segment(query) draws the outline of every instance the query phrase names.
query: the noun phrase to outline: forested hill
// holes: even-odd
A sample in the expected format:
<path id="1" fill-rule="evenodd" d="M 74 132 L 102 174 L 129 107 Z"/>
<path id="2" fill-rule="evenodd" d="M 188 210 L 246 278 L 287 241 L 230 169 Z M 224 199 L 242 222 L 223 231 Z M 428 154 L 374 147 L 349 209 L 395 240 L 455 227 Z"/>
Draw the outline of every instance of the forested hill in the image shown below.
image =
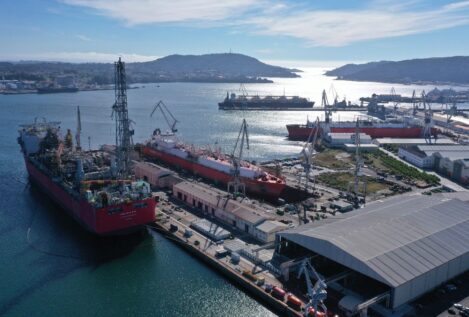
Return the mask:
<path id="1" fill-rule="evenodd" d="M 325 73 L 329 76 L 335 76 L 339 79 L 357 81 L 366 81 L 392 83 L 432 83 L 469 84 L 469 56 L 456 56 L 454 57 L 430 58 L 399 61 L 384 61 L 361 64 L 348 64 Z"/>

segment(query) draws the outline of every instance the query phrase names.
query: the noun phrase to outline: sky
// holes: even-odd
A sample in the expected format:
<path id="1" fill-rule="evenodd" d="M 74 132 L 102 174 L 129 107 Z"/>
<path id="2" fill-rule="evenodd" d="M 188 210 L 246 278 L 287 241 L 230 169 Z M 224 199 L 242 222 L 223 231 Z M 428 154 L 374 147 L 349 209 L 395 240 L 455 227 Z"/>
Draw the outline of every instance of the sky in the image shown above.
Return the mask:
<path id="1" fill-rule="evenodd" d="M 172 54 L 196 54 L 234 52 L 253 56 L 263 61 L 319 63 L 359 62 L 381 60 L 396 60 L 442 56 L 469 55 L 469 0 L 429 0 L 190 0 L 2 0 L 0 12 L 0 60 L 46 60 L 80 62 L 110 62 L 121 56 L 127 61 L 146 61 Z"/>

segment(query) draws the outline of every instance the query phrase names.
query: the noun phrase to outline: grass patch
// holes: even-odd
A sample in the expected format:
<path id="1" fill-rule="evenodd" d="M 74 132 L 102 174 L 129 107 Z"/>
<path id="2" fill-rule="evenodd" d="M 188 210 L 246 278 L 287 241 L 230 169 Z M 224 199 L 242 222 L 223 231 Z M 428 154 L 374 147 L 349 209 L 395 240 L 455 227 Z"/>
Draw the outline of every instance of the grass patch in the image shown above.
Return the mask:
<path id="1" fill-rule="evenodd" d="M 353 158 L 347 153 L 343 151 L 335 149 L 330 149 L 326 148 L 321 152 L 315 155 L 313 159 L 314 163 L 319 166 L 332 169 L 344 169 L 349 168 L 353 166 Z"/>
<path id="2" fill-rule="evenodd" d="M 439 184 L 439 179 L 437 176 L 433 175 L 423 172 L 396 159 L 380 151 L 376 151 L 373 153 L 368 153 L 364 155 L 365 160 L 365 164 L 372 165 L 376 169 L 388 172 L 397 175 L 401 176 L 410 180 L 423 181 L 430 185 L 435 185 Z"/>
<path id="3" fill-rule="evenodd" d="M 351 173 L 343 172 L 337 173 L 326 173 L 320 174 L 317 178 L 318 182 L 322 183 L 332 188 L 337 189 L 341 191 L 347 191 L 350 182 L 354 182 L 354 177 Z M 371 177 L 366 177 L 367 185 L 367 193 L 375 193 L 380 191 L 389 189 L 390 185 L 382 182 L 379 182 L 375 179 Z M 362 190 L 362 186 L 360 186 L 360 191 Z"/>

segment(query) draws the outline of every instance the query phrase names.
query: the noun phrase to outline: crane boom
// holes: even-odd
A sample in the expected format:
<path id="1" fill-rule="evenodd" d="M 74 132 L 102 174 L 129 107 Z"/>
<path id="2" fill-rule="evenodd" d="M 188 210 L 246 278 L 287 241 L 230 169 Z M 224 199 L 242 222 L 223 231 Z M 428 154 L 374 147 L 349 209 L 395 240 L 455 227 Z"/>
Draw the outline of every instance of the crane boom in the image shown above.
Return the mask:
<path id="1" fill-rule="evenodd" d="M 162 100 L 160 100 L 154 107 L 150 115 L 151 118 L 155 112 L 155 111 L 159 109 L 162 114 L 172 133 L 173 133 L 177 132 L 176 125 L 178 121 L 177 120 Z M 169 118 L 170 116 L 171 120 Z"/>
<path id="2" fill-rule="evenodd" d="M 240 165 L 243 158 L 243 150 L 245 146 L 248 151 L 249 149 L 249 139 L 247 127 L 247 123 L 244 118 L 241 127 L 231 155 L 233 167 L 232 174 L 234 179 L 228 183 L 228 192 L 232 192 L 235 195 L 239 194 L 241 190 L 244 196 L 245 192 L 245 185 L 241 182 L 240 177 Z"/>

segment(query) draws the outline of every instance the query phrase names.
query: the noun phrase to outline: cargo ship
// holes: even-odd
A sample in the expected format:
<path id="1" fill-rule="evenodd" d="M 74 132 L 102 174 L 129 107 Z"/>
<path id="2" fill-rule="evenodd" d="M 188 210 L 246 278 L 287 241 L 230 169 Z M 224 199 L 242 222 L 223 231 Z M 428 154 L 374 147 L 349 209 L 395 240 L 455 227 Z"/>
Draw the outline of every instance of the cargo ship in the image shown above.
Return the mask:
<path id="1" fill-rule="evenodd" d="M 129 153 L 127 143 L 132 133 L 129 129 L 127 113 L 125 87 L 116 83 L 116 102 L 113 107 L 120 133 L 117 139 L 116 158 L 101 150 L 93 150 L 85 151 L 81 149 L 80 142 L 81 123 L 79 109 L 77 113 L 78 123 L 75 137 L 77 146 L 73 146 L 73 137 L 69 129 L 64 139 L 61 137 L 60 122 L 34 121 L 34 123 L 20 126 L 18 139 L 31 182 L 35 184 L 67 213 L 88 231 L 98 235 L 116 235 L 128 233 L 140 229 L 145 225 L 155 221 L 155 211 L 156 201 L 147 182 L 139 180 L 135 180 L 131 172 Z M 116 71 L 119 70 L 118 82 L 126 79 L 123 64 L 120 60 L 116 64 Z"/>
<path id="2" fill-rule="evenodd" d="M 386 118 L 385 120 L 369 119 L 360 121 L 360 132 L 367 134 L 372 138 L 382 138 L 386 137 L 403 138 L 417 138 L 424 137 L 425 125 L 422 121 L 412 117 L 403 117 L 399 118 L 396 117 L 392 118 Z M 318 127 L 320 133 L 330 132 L 337 133 L 354 133 L 356 128 L 356 121 L 341 121 L 333 122 L 326 119 L 325 121 L 319 122 L 319 127 L 313 122 L 307 120 L 306 124 L 290 124 L 286 126 L 288 131 L 288 138 L 294 140 L 307 140 L 311 134 L 315 132 Z M 438 132 L 436 128 L 431 128 L 431 133 L 434 137 Z"/>
<path id="3" fill-rule="evenodd" d="M 208 149 L 197 148 L 179 141 L 177 137 L 174 133 L 161 133 L 159 129 L 156 129 L 151 137 L 142 148 L 142 152 L 145 157 L 152 159 L 156 159 L 171 166 L 182 169 L 219 184 L 223 184 L 227 185 L 233 178 L 234 170 L 235 170 L 232 158 L 217 151 L 212 151 Z M 247 191 L 253 194 L 268 198 L 279 198 L 286 185 L 285 179 L 271 174 L 257 166 L 246 161 L 239 162 L 239 178 L 244 184 Z"/>
<path id="4" fill-rule="evenodd" d="M 243 94 L 238 96 L 234 93 L 229 94 L 227 91 L 226 99 L 218 104 L 220 110 L 299 110 L 303 109 L 305 110 L 312 109 L 314 105 L 314 102 L 302 97 L 296 96 L 288 96 L 282 95 L 278 96 L 272 95 L 263 96 Z"/>

